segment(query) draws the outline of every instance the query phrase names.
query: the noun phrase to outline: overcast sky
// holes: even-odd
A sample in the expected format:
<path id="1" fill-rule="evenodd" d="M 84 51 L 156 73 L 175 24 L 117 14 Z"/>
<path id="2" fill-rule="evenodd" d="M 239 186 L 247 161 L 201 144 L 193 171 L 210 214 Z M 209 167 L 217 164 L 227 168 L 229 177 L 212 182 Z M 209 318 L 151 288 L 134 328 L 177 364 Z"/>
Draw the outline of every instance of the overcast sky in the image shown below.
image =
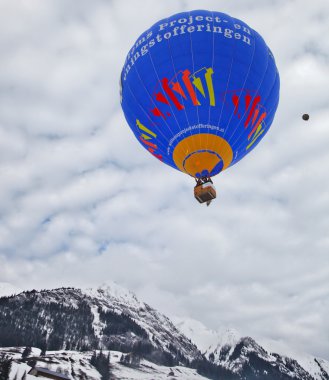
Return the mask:
<path id="1" fill-rule="evenodd" d="M 96 286 L 110 279 L 136 292 L 139 297 L 168 315 L 197 319 L 212 329 L 235 327 L 242 335 L 285 342 L 295 348 L 329 359 L 329 126 L 329 0 L 181 0 L 0 0 L 0 282 L 7 282 L 25 289 L 65 286 Z M 276 118 L 268 134 L 253 152 L 238 164 L 215 178 L 219 198 L 208 208 L 198 204 L 193 197 L 193 180 L 152 158 L 135 139 L 127 125 L 120 107 L 118 81 L 126 54 L 139 35 L 159 19 L 183 11 L 201 8 L 224 12 L 241 19 L 262 34 L 274 54 L 281 78 L 281 96 Z M 300 116 L 310 113 L 310 121 L 304 122 Z"/>

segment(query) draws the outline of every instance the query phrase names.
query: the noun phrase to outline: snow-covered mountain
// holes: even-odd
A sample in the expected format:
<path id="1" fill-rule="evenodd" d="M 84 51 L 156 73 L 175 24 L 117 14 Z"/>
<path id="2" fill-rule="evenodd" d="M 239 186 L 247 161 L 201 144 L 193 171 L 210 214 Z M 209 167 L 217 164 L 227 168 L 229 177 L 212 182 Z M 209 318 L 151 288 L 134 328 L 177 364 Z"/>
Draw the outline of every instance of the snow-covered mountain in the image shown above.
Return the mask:
<path id="1" fill-rule="evenodd" d="M 134 294 L 116 285 L 107 285 L 94 289 L 84 289 L 64 288 L 48 290 L 23 292 L 13 297 L 7 297 L 0 299 L 0 346 L 20 346 L 27 345 L 49 350 L 59 350 L 63 349 L 72 350 L 112 349 L 127 352 L 134 350 L 155 362 L 171 365 L 180 363 L 186 364 L 201 357 L 199 350 L 172 323 L 169 319 L 146 304 L 138 300 Z"/>
<path id="2" fill-rule="evenodd" d="M 329 380 L 329 362 L 323 359 L 314 357 L 308 354 L 299 352 L 291 348 L 284 344 L 279 344 L 274 341 L 263 340 L 261 345 L 257 343 L 252 339 L 248 337 L 243 337 L 234 329 L 225 329 L 218 331 L 210 330 L 200 322 L 192 319 L 187 319 L 183 320 L 178 318 L 173 320 L 177 327 L 198 346 L 201 351 L 209 360 L 230 370 L 242 376 L 247 372 L 251 372 L 258 373 L 261 367 L 267 374 L 275 369 L 282 374 L 301 379 Z"/>
<path id="3" fill-rule="evenodd" d="M 209 330 L 199 322 L 191 320 L 175 320 L 175 325 L 165 316 L 143 302 L 139 301 L 133 293 L 115 284 L 108 284 L 95 289 L 86 289 L 64 288 L 49 290 L 23 292 L 14 296 L 0 297 L 0 347 L 12 347 L 8 349 L 0 349 L 0 353 L 14 360 L 11 373 L 18 372 L 18 379 L 21 371 L 29 369 L 35 365 L 65 372 L 73 379 L 105 380 L 110 379 L 195 379 L 252 380 L 256 379 L 277 380 L 329 380 L 329 363 L 325 360 L 304 356 L 300 362 L 287 356 L 278 354 L 269 348 L 265 349 L 251 338 L 241 336 L 234 330 L 225 330 L 217 332 Z M 28 356 L 22 357 L 23 348 L 27 346 L 35 347 Z M 102 371 L 108 364 L 109 359 L 111 376 L 106 378 Z M 96 349 L 101 358 L 94 359 Z M 27 380 L 31 380 L 35 377 L 28 375 Z"/>
<path id="4" fill-rule="evenodd" d="M 182 319 L 177 317 L 172 319 L 179 331 L 181 331 L 195 343 L 202 353 L 209 353 L 214 351 L 219 346 L 229 345 L 232 346 L 238 343 L 241 337 L 238 331 L 232 328 L 219 330 L 215 331 L 208 328 L 203 324 L 199 321 L 189 318 Z"/>
<path id="5" fill-rule="evenodd" d="M 265 340 L 263 339 L 261 342 L 262 347 L 266 348 L 270 352 L 279 352 L 281 355 L 294 358 L 301 366 L 317 380 L 329 380 L 329 362 L 321 358 L 313 356 L 304 352 L 299 351 L 293 348 L 282 342 Z"/>

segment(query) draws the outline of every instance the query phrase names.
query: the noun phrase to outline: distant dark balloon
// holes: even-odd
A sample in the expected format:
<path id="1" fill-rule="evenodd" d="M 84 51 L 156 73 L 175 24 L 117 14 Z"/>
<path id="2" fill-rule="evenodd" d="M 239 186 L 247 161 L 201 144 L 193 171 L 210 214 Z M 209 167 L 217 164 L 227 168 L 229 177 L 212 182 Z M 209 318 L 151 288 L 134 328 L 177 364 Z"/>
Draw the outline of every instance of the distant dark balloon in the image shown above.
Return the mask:
<path id="1" fill-rule="evenodd" d="M 309 114 L 303 114 L 302 119 L 306 121 L 309 120 Z"/>

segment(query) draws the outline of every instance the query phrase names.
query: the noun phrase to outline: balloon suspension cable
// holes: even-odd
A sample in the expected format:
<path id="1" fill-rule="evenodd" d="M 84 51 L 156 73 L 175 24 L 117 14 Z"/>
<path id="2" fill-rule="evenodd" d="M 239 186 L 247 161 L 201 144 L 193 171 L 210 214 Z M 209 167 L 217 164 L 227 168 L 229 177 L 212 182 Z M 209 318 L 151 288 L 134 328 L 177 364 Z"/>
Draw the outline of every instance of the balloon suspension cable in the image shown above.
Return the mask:
<path id="1" fill-rule="evenodd" d="M 211 178 L 212 177 L 205 176 L 200 178 L 195 178 L 195 179 L 197 185 L 201 185 L 206 183 L 210 183 L 213 184 L 213 182 Z"/>

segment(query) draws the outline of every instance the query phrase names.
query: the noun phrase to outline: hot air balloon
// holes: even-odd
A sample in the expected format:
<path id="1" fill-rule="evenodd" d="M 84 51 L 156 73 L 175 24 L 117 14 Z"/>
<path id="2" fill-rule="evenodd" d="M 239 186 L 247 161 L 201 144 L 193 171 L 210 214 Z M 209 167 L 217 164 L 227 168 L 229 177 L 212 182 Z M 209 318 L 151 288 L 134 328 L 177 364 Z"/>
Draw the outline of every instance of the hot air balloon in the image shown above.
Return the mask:
<path id="1" fill-rule="evenodd" d="M 223 13 L 199 10 L 181 13 L 159 21 L 143 33 L 134 44 L 127 55 L 121 75 L 121 103 L 127 122 L 138 140 L 149 153 L 162 162 L 194 178 L 197 182 L 194 190 L 195 196 L 200 203 L 209 202 L 217 196 L 211 178 L 238 162 L 256 147 L 271 126 L 278 105 L 280 84 L 279 75 L 272 52 L 258 33 L 243 22 Z"/>

